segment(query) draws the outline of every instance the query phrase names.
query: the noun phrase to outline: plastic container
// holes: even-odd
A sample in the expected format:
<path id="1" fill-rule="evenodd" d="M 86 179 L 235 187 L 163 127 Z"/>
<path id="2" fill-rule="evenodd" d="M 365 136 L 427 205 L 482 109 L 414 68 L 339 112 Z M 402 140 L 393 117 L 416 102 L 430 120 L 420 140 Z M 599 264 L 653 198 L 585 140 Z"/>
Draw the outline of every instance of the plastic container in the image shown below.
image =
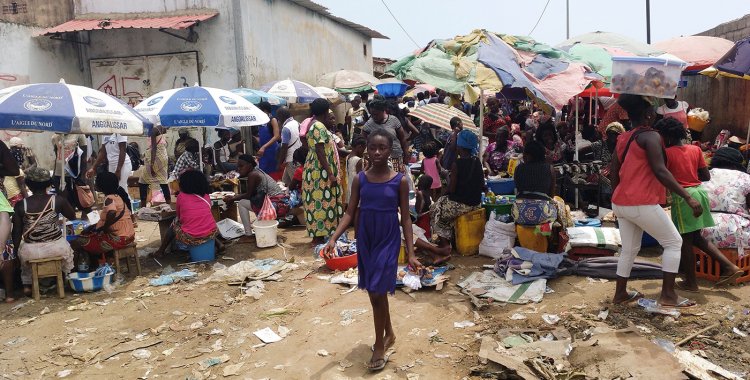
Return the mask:
<path id="1" fill-rule="evenodd" d="M 345 271 L 349 269 L 353 268 L 357 266 L 357 254 L 356 253 L 346 256 L 338 257 L 334 257 L 329 259 L 325 259 L 325 263 L 328 268 L 332 270 Z"/>
<path id="2" fill-rule="evenodd" d="M 132 200 L 131 199 L 131 204 L 132 212 L 137 212 L 141 207 L 141 201 L 139 200 L 134 200 L 136 199 Z"/>
<path id="3" fill-rule="evenodd" d="M 263 248 L 275 246 L 277 245 L 277 233 L 278 221 L 274 220 L 258 220 L 253 223 L 253 228 L 256 239 L 256 246 L 259 248 Z"/>
<path id="4" fill-rule="evenodd" d="M 485 227 L 485 210 L 482 208 L 457 217 L 456 221 L 455 234 L 456 250 L 460 255 L 465 256 L 474 255 L 478 254 L 478 249 L 484 235 Z"/>
<path id="5" fill-rule="evenodd" d="M 612 73 L 610 89 L 614 93 L 623 93 L 657 97 L 662 98 L 674 98 L 682 70 L 686 67 L 687 63 L 678 59 L 672 59 L 653 57 L 612 57 Z"/>
<path id="6" fill-rule="evenodd" d="M 716 261 L 698 248 L 694 247 L 694 252 L 696 256 L 696 277 L 705 279 L 711 281 L 718 281 L 721 276 L 721 268 L 720 263 Z M 736 248 L 719 249 L 729 260 L 745 272 L 744 274 L 737 279 L 736 284 L 744 283 L 750 281 L 750 250 L 745 251 L 745 255 L 741 258 Z"/>
<path id="7" fill-rule="evenodd" d="M 382 83 L 375 86 L 379 94 L 385 97 L 398 97 L 403 96 L 407 89 L 408 85 L 404 83 Z"/>
<path id="8" fill-rule="evenodd" d="M 76 292 L 91 292 L 100 290 L 105 283 L 111 283 L 114 272 L 103 276 L 95 276 L 95 272 L 71 272 L 68 276 L 68 280 L 71 288 Z"/>
<path id="9" fill-rule="evenodd" d="M 494 194 L 499 195 L 507 195 L 514 194 L 515 188 L 515 181 L 511 178 L 504 178 L 500 179 L 487 180 L 487 186 Z"/>
<path id="10" fill-rule="evenodd" d="M 512 209 L 513 203 L 499 204 L 482 204 L 485 211 L 485 220 L 488 220 L 492 211 L 495 211 L 496 215 L 510 215 Z"/>
<path id="11" fill-rule="evenodd" d="M 689 129 L 694 131 L 697 132 L 701 132 L 704 130 L 708 123 L 708 121 L 700 119 L 700 118 L 696 116 L 688 115 L 687 117 Z"/>
<path id="12" fill-rule="evenodd" d="M 210 239 L 202 244 L 188 247 L 188 249 L 190 256 L 192 262 L 209 261 L 215 260 L 215 244 L 214 239 Z"/>

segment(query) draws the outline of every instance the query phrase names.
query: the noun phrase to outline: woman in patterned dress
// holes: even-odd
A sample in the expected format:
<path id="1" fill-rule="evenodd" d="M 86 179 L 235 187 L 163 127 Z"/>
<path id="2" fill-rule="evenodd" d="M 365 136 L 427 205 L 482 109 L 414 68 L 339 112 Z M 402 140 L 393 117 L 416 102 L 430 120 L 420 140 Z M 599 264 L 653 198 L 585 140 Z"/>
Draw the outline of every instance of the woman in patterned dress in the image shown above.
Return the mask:
<path id="1" fill-rule="evenodd" d="M 166 134 L 166 129 L 161 126 L 156 126 L 153 130 L 148 149 L 144 158 L 144 163 L 139 181 L 140 199 L 142 205 L 146 205 L 146 202 L 149 188 L 159 184 L 167 204 L 171 203 L 170 191 L 167 178 L 168 170 L 168 160 Z"/>
<path id="2" fill-rule="evenodd" d="M 316 99 L 311 105 L 311 112 L 314 119 L 307 134 L 309 152 L 304 166 L 302 188 L 302 198 L 304 203 L 305 219 L 308 235 L 313 238 L 313 244 L 320 244 L 335 231 L 340 219 L 343 214 L 342 193 L 339 181 L 339 163 L 336 145 L 332 137 L 333 133 L 327 129 L 323 122 L 328 116 L 330 104 L 326 99 Z"/>

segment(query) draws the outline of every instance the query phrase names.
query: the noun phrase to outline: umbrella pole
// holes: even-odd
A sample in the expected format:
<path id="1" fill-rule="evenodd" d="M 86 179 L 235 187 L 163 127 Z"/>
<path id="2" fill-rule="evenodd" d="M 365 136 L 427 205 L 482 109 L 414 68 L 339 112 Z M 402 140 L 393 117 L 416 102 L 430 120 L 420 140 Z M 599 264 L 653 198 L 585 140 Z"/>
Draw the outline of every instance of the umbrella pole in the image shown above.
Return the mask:
<path id="1" fill-rule="evenodd" d="M 200 135 L 201 139 L 199 153 L 199 165 L 200 171 L 202 174 L 204 169 L 203 164 L 203 158 L 202 153 L 205 143 L 204 133 L 205 129 L 201 128 L 201 132 Z"/>
<path id="2" fill-rule="evenodd" d="M 598 112 L 599 104 L 598 87 L 595 87 L 595 104 L 594 117 L 594 121 L 598 123 Z"/>
<path id="3" fill-rule="evenodd" d="M 484 121 L 484 111 L 485 103 L 484 94 L 484 90 L 480 87 L 480 97 L 479 120 L 479 148 L 480 160 L 483 153 L 483 147 Z"/>
<path id="4" fill-rule="evenodd" d="M 578 131 L 579 127 L 578 118 L 578 100 L 580 99 L 577 94 L 576 97 L 576 123 L 575 146 L 576 144 L 575 151 L 575 161 L 578 162 Z M 576 186 L 575 193 L 575 207 L 577 211 L 578 209 L 578 189 Z"/>
<path id="5" fill-rule="evenodd" d="M 750 141 L 750 121 L 748 125 L 748 130 L 745 141 L 745 144 L 748 144 Z M 748 154 L 748 150 L 747 149 L 744 153 L 744 154 L 747 159 Z"/>

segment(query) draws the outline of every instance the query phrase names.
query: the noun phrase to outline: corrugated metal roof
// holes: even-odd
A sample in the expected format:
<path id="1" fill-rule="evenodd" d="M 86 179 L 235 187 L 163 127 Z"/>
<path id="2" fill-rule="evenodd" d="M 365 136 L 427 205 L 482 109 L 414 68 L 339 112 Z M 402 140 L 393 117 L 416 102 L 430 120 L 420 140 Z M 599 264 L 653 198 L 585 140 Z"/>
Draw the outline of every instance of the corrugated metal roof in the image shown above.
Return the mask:
<path id="1" fill-rule="evenodd" d="M 215 17 L 219 13 L 215 12 L 201 14 L 159 17 L 154 17 L 142 16 L 135 18 L 121 19 L 105 17 L 94 19 L 75 19 L 45 30 L 36 35 L 51 35 L 60 33 L 95 30 L 124 29 L 186 29 L 202 21 Z"/>
<path id="2" fill-rule="evenodd" d="M 333 15 L 329 12 L 328 8 L 309 0 L 288 0 L 300 6 L 322 15 L 330 19 L 353 29 L 371 38 L 384 39 L 389 39 L 388 37 L 376 31 L 359 24 L 350 21 Z"/>

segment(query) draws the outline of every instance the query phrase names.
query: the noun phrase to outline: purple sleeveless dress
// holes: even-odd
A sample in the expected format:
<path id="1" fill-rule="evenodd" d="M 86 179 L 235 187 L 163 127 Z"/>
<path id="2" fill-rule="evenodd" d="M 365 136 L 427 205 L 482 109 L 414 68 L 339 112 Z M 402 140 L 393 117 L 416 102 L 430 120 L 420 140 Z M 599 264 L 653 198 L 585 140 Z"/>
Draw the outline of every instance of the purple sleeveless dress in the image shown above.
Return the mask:
<path id="1" fill-rule="evenodd" d="M 394 294 L 397 273 L 398 257 L 401 245 L 401 236 L 398 217 L 399 205 L 399 192 L 400 184 L 403 174 L 399 173 L 392 179 L 384 183 L 374 183 L 368 182 L 365 173 L 361 171 L 359 178 L 360 201 L 357 231 L 358 269 L 359 276 L 358 287 L 373 293 L 383 294 L 387 292 Z"/>

